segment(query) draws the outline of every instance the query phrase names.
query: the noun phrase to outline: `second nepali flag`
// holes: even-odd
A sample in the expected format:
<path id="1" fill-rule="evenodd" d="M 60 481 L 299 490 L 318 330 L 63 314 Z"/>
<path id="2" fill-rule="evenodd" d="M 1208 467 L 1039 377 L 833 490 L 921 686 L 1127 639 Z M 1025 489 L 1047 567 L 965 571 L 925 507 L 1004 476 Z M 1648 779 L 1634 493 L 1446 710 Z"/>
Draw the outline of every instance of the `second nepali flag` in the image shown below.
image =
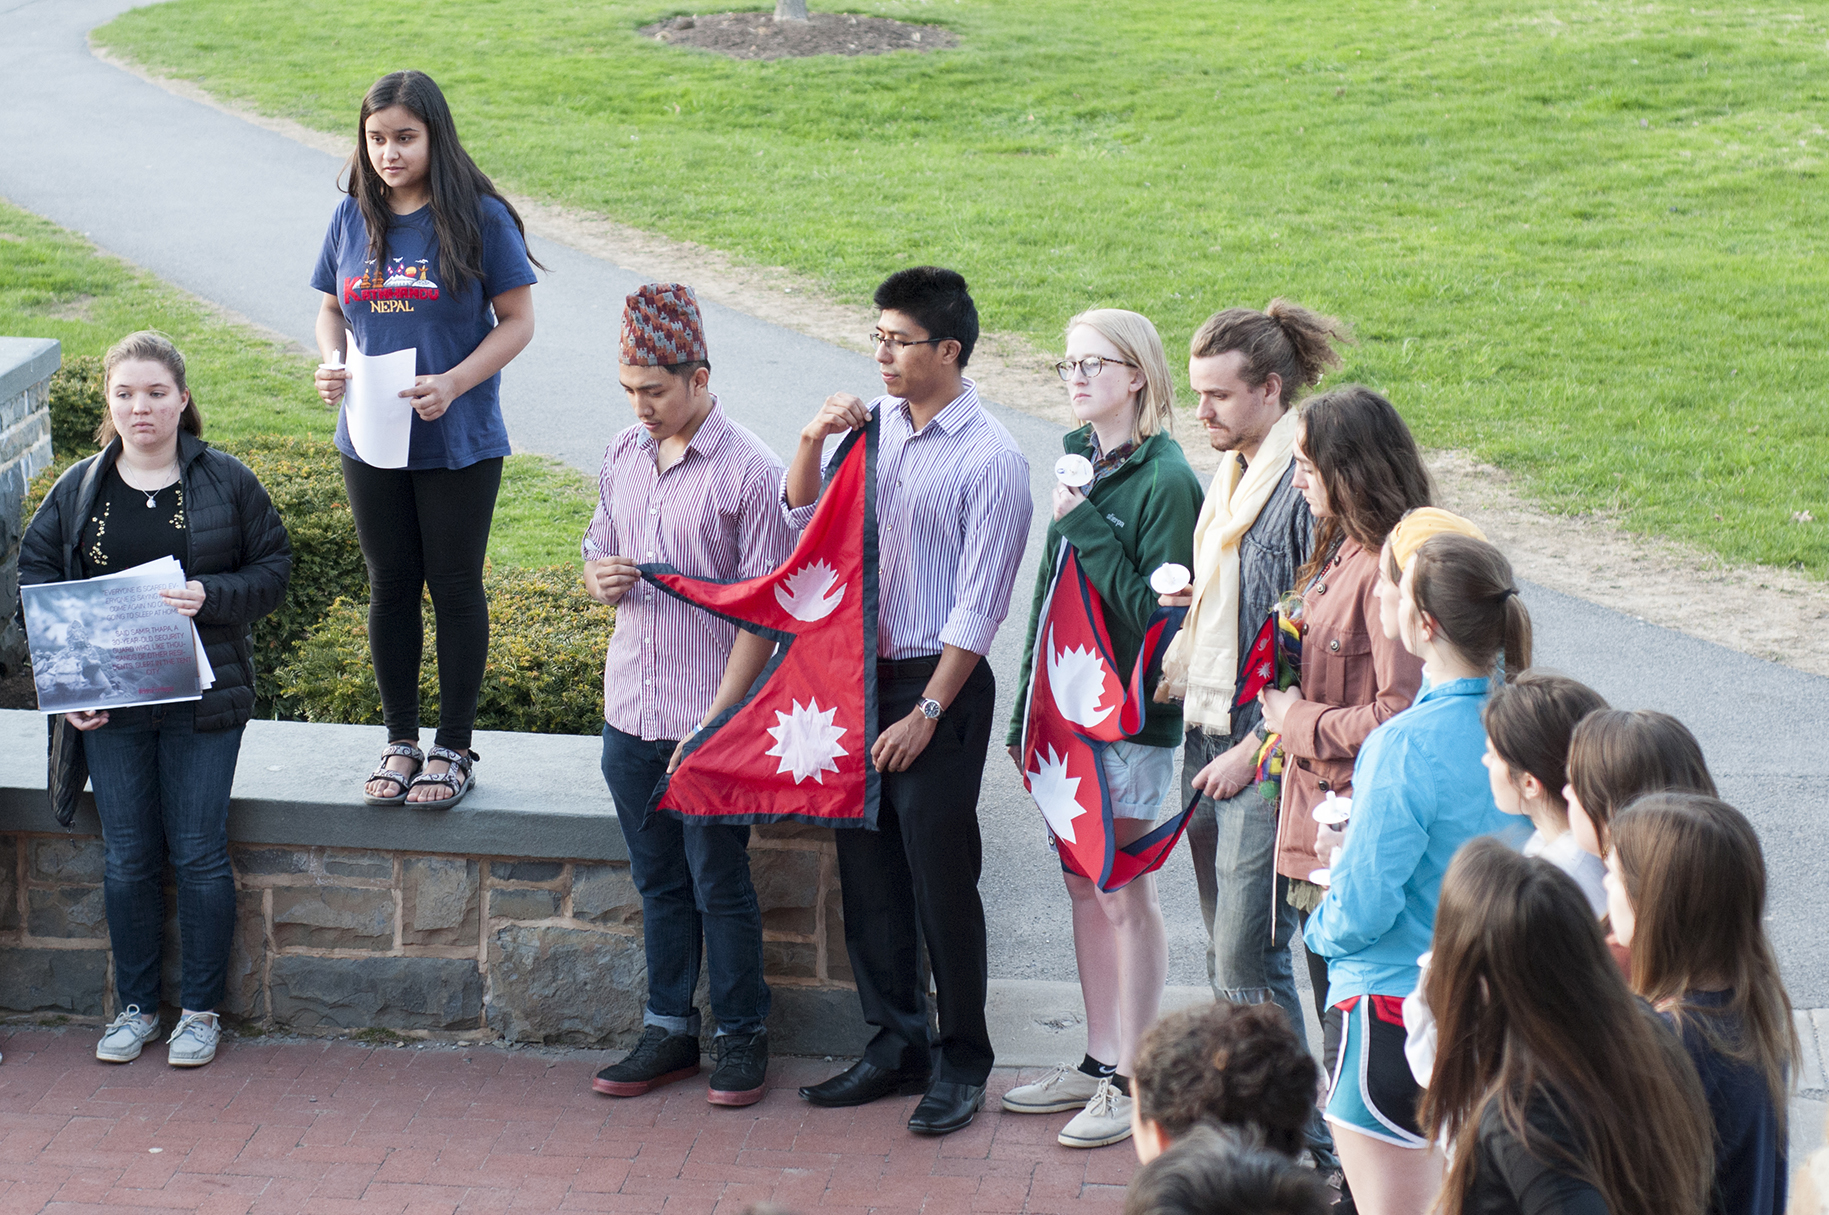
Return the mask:
<path id="1" fill-rule="evenodd" d="M 1063 543 L 1055 580 L 1038 623 L 1023 737 L 1019 752 L 1025 783 L 1053 834 L 1063 867 L 1095 882 L 1102 891 L 1114 891 L 1163 864 L 1187 825 L 1192 805 L 1128 846 L 1117 845 L 1102 752 L 1141 731 L 1148 711 L 1146 685 L 1185 614 L 1185 608 L 1159 609 L 1151 618 L 1127 687 L 1113 655 L 1099 594 L 1085 576 L 1072 545 Z"/>

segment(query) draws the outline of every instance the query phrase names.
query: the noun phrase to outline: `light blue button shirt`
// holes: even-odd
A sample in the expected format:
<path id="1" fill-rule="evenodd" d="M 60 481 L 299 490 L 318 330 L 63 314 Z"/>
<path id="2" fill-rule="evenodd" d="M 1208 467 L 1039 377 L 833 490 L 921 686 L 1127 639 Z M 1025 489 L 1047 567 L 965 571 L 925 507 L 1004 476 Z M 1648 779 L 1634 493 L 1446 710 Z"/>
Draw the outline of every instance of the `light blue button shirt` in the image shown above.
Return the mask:
<path id="1" fill-rule="evenodd" d="M 1360 995 L 1404 996 L 1415 989 L 1420 974 L 1415 959 L 1429 949 L 1442 878 L 1456 851 L 1471 838 L 1495 834 L 1517 848 L 1529 831 L 1529 822 L 1500 812 L 1492 796 L 1488 774 L 1480 759 L 1486 747 L 1481 715 L 1489 680 L 1473 677 L 1426 688 L 1410 707 L 1371 732 L 1354 766 L 1351 826 L 1325 898 L 1309 918 L 1304 935 L 1308 949 L 1328 958 L 1329 1005 Z"/>

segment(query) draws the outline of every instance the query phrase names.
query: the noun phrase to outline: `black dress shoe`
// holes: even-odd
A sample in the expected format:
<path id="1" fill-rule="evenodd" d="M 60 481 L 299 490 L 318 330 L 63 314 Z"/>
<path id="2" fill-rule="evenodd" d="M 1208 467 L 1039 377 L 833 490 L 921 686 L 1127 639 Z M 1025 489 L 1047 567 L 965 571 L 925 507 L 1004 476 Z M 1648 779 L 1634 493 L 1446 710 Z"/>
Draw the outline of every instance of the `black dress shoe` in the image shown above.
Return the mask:
<path id="1" fill-rule="evenodd" d="M 925 1069 L 911 1069 L 885 1070 L 861 1060 L 849 1069 L 819 1084 L 800 1088 L 799 1096 L 813 1104 L 826 1107 L 845 1107 L 863 1105 L 889 1095 L 909 1095 L 923 1091 L 928 1086 L 929 1072 Z"/>
<path id="2" fill-rule="evenodd" d="M 909 1120 L 908 1129 L 914 1133 L 928 1135 L 944 1135 L 963 1128 L 971 1123 L 975 1114 L 983 1105 L 986 1086 L 939 1081 L 931 1086 Z"/>

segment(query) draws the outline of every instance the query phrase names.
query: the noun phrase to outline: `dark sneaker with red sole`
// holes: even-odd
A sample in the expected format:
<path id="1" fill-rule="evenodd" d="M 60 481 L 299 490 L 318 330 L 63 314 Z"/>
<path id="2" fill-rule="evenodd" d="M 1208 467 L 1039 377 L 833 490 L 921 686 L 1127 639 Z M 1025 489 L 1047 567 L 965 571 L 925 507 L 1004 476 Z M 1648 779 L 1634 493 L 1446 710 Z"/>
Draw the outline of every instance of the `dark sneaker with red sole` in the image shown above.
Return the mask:
<path id="1" fill-rule="evenodd" d="M 636 1045 L 623 1060 L 598 1072 L 592 1083 L 593 1091 L 617 1097 L 639 1096 L 661 1086 L 696 1075 L 700 1069 L 700 1041 L 694 1036 L 669 1034 L 662 1026 L 648 1025 Z"/>
<path id="2" fill-rule="evenodd" d="M 767 1034 L 765 1029 L 750 1035 L 726 1035 L 715 1037 L 713 1046 L 718 1063 L 709 1080 L 708 1101 L 713 1104 L 728 1106 L 748 1106 L 760 1101 L 767 1091 L 766 1076 L 768 1057 Z"/>

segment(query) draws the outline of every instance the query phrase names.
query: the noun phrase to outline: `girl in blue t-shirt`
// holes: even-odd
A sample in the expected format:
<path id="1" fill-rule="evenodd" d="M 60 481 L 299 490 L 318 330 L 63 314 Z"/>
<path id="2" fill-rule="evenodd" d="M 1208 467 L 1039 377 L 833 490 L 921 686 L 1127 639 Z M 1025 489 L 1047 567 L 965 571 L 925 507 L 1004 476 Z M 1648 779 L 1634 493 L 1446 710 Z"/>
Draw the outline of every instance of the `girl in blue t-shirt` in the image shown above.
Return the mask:
<path id="1" fill-rule="evenodd" d="M 1631 953 L 1630 985 L 1678 1029 L 1703 1084 L 1715 1131 L 1715 1170 L 1710 1215 L 1783 1215 L 1787 1184 L 1787 1114 L 1790 1080 L 1801 1052 L 1790 1003 L 1765 929 L 1766 871 L 1756 831 L 1741 812 L 1716 797 L 1694 792 L 1658 792 L 1634 800 L 1611 823 L 1606 883 L 1613 934 Z"/>
<path id="2" fill-rule="evenodd" d="M 520 217 L 461 147 L 446 99 L 429 76 L 406 70 L 378 79 L 363 100 L 359 125 L 362 144 L 350 162 L 348 192 L 332 219 L 311 284 L 324 294 L 315 332 L 325 365 L 316 374 L 316 388 L 328 404 L 343 399 L 349 343 L 366 356 L 416 350 L 414 387 L 400 393 L 412 410 L 406 455 L 353 441 L 346 408 L 340 412 L 335 439 L 371 585 L 369 637 L 389 740 L 382 762 L 364 786 L 368 804 L 454 806 L 473 786 L 471 734 L 487 651 L 489 619 L 481 572 L 508 439 L 499 406 L 499 373 L 531 340 L 534 328 L 531 286 L 536 280 Z M 421 595 L 429 585 L 436 618 L 441 720 L 429 757 L 419 750 L 418 672 L 423 642 Z"/>

